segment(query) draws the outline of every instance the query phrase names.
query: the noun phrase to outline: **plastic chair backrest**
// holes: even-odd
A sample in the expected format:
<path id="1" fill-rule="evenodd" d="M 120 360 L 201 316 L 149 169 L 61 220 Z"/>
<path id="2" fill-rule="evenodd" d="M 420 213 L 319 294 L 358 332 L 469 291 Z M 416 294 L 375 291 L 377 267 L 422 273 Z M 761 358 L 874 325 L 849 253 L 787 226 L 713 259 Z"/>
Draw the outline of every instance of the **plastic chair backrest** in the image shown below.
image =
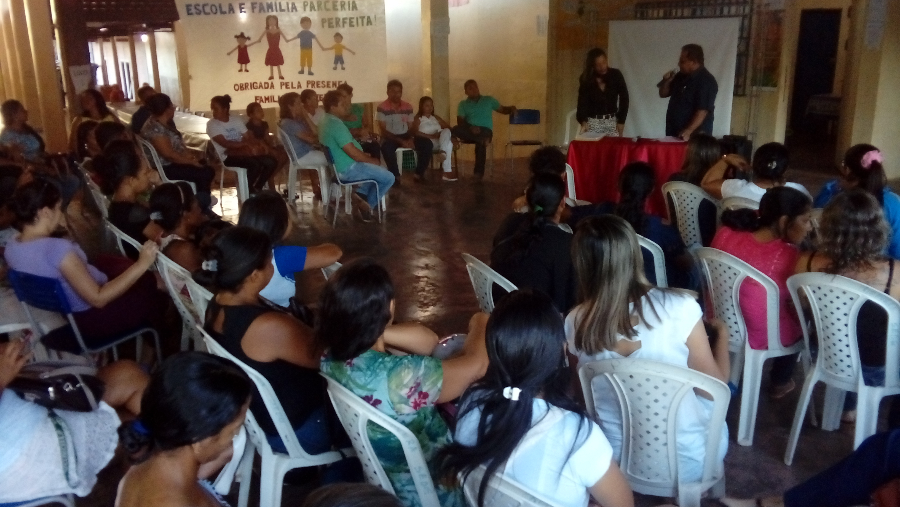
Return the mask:
<path id="1" fill-rule="evenodd" d="M 301 447 L 294 430 L 282 406 L 268 380 L 259 373 L 236 358 L 210 336 L 203 327 L 198 325 L 196 327 L 203 337 L 208 349 L 211 354 L 228 359 L 236 364 L 250 377 L 261 397 L 289 455 L 293 458 L 309 458 L 309 454 Z M 255 445 L 262 445 L 269 446 L 268 442 L 263 438 L 261 442 L 254 442 Z M 259 428 L 254 416 L 251 423 Z M 248 410 L 248 421 L 252 415 Z M 251 428 L 251 433 L 255 429 Z M 272 452 L 270 447 L 268 452 Z"/>
<path id="2" fill-rule="evenodd" d="M 484 498 L 484 505 L 494 507 L 555 507 L 560 505 L 531 490 L 517 481 L 507 477 L 500 472 L 490 478 Z M 459 480 L 462 485 L 467 504 L 474 507 L 478 505 L 478 493 L 487 467 L 483 465 L 474 469 L 465 479 L 462 473 L 459 474 Z"/>
<path id="3" fill-rule="evenodd" d="M 142 151 L 152 166 L 158 173 L 162 182 L 165 183 L 171 181 L 166 175 L 160 158 L 154 146 L 146 139 L 139 137 L 138 138 L 143 149 Z"/>
<path id="4" fill-rule="evenodd" d="M 704 200 L 708 200 L 718 207 L 720 202 L 699 187 L 688 182 L 666 182 L 661 188 L 664 195 L 672 200 L 675 210 L 677 227 L 685 244 L 689 248 L 703 245 L 698 216 L 700 203 Z"/>
<path id="5" fill-rule="evenodd" d="M 732 350 L 747 343 L 747 328 L 739 303 L 740 288 L 745 279 L 751 279 L 762 285 L 766 293 L 766 325 L 769 351 L 778 351 L 784 348 L 780 339 L 779 317 L 780 313 L 780 290 L 772 279 L 744 261 L 730 254 L 714 248 L 703 247 L 696 250 L 695 254 L 700 262 L 700 268 L 712 299 L 715 317 L 723 321 L 727 327 Z"/>
<path id="6" fill-rule="evenodd" d="M 142 245 L 111 223 L 108 219 L 103 219 L 104 225 L 113 235 L 115 239 L 117 248 L 122 256 L 129 257 L 124 245 L 127 244 L 134 248 L 139 252 L 142 247 Z"/>
<path id="7" fill-rule="evenodd" d="M 638 242 L 642 249 L 646 249 L 650 253 L 653 260 L 653 265 L 656 281 L 655 286 L 663 288 L 668 287 L 664 253 L 661 247 L 651 240 L 641 235 L 637 235 Z"/>
<path id="8" fill-rule="evenodd" d="M 566 176 L 567 190 L 567 196 L 573 200 L 577 200 L 574 178 L 574 171 L 572 167 L 567 163 L 565 172 Z"/>
<path id="9" fill-rule="evenodd" d="M 386 473 L 377 456 L 371 442 L 367 428 L 371 425 L 379 426 L 391 433 L 401 444 L 422 507 L 440 507 L 440 505 L 428 467 L 416 436 L 405 426 L 378 410 L 330 377 L 323 374 L 328 384 L 328 393 L 337 414 L 352 443 L 363 468 L 367 481 L 391 493 L 395 493 Z"/>
<path id="10" fill-rule="evenodd" d="M 104 219 L 108 217 L 108 210 L 110 203 L 110 199 L 102 191 L 102 190 L 92 178 L 90 173 L 85 166 L 84 163 L 89 161 L 91 159 L 86 159 L 82 162 L 76 164 L 76 165 L 90 192 L 93 201 Z"/>
<path id="11" fill-rule="evenodd" d="M 71 308 L 60 281 L 54 278 L 40 276 L 14 270 L 8 270 L 8 277 L 17 298 L 28 305 L 42 310 L 64 314 L 71 314 Z"/>
<path id="12" fill-rule="evenodd" d="M 284 147 L 288 155 L 291 165 L 297 165 L 299 158 L 296 154 L 292 143 L 289 135 L 279 127 L 277 127 L 277 132 L 278 138 L 280 142 Z"/>
<path id="13" fill-rule="evenodd" d="M 194 283 L 191 275 L 188 271 L 160 252 L 157 256 L 157 263 L 159 272 L 166 286 L 168 292 L 181 316 L 186 322 L 190 322 L 191 326 L 202 325 L 204 321 L 204 312 L 200 311 L 197 303 L 193 300 L 188 283 Z M 209 297 L 205 298 L 207 303 L 213 295 L 197 283 L 197 288 L 207 293 Z"/>
<path id="14" fill-rule="evenodd" d="M 569 111 L 566 117 L 566 123 L 565 138 L 564 143 L 567 147 L 569 145 L 572 139 L 571 132 L 571 128 L 577 112 L 574 108 L 573 110 Z"/>
<path id="15" fill-rule="evenodd" d="M 468 253 L 462 253 L 463 260 L 466 262 L 466 267 L 481 310 L 486 313 L 491 313 L 494 307 L 493 294 L 493 284 L 497 284 L 508 292 L 517 291 L 517 287 L 511 282 L 499 274 L 486 264 Z"/>
<path id="16" fill-rule="evenodd" d="M 677 488 L 684 483 L 678 478 L 677 414 L 684 396 L 694 396 L 694 388 L 702 390 L 712 395 L 713 406 L 706 434 L 707 438 L 701 485 L 718 482 L 724 470 L 718 459 L 720 440 L 731 395 L 728 386 L 719 380 L 694 370 L 656 361 L 624 358 L 590 362 L 579 366 L 579 376 L 588 413 L 595 416 L 593 385 L 595 377 L 602 376 L 609 381 L 618 398 L 622 416 L 622 446 L 619 466 L 635 491 L 660 496 L 674 496 L 663 492 Z"/>
<path id="17" fill-rule="evenodd" d="M 321 268 L 322 273 L 326 281 L 339 269 L 343 266 L 340 262 L 336 262 L 331 265 Z"/>
<path id="18" fill-rule="evenodd" d="M 509 116 L 509 123 L 512 125 L 535 125 L 540 124 L 540 111 L 535 109 L 517 109 L 515 114 Z"/>
<path id="19" fill-rule="evenodd" d="M 721 202 L 720 208 L 724 211 L 724 210 L 747 209 L 758 210 L 760 205 L 759 201 L 744 197 L 732 196 L 733 197 L 724 198 Z"/>
<path id="20" fill-rule="evenodd" d="M 869 301 L 878 306 L 887 314 L 888 320 L 886 339 L 885 378 L 884 387 L 900 387 L 900 307 L 900 303 L 891 296 L 862 283 L 842 276 L 823 273 L 801 273 L 787 279 L 787 286 L 799 314 L 803 309 L 800 294 L 804 295 L 814 320 L 819 349 L 815 367 L 828 377 L 848 383 L 862 383 L 861 366 L 858 349 L 857 326 L 858 314 L 864 303 Z M 811 330 L 806 320 L 801 318 L 804 337 L 808 345 Z"/>

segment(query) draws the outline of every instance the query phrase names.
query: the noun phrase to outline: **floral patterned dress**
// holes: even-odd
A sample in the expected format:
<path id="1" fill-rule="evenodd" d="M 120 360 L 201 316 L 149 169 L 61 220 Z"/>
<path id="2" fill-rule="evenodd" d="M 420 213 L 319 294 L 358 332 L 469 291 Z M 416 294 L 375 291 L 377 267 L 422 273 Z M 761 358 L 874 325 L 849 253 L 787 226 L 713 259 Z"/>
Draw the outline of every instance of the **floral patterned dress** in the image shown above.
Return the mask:
<path id="1" fill-rule="evenodd" d="M 433 458 L 439 449 L 451 442 L 451 433 L 436 409 L 435 404 L 441 392 L 443 373 L 440 361 L 431 357 L 414 355 L 398 356 L 370 350 L 351 360 L 342 362 L 324 358 L 320 370 L 382 412 L 404 425 L 417 437 L 434 481 L 438 497 L 442 506 L 463 507 L 465 503 L 460 489 L 448 486 L 439 479 Z M 374 449 L 398 497 L 405 507 L 419 507 L 420 502 L 399 441 L 389 432 L 375 425 L 369 425 L 368 432 Z"/>

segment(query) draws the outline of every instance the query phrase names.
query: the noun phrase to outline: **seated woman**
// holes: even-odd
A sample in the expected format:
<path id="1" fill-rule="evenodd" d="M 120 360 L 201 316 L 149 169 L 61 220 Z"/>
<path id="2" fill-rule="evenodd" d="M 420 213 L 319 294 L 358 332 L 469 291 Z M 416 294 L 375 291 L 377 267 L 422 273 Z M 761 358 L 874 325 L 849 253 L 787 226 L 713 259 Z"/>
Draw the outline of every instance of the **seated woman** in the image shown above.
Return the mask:
<path id="1" fill-rule="evenodd" d="M 274 247 L 272 258 L 274 273 L 268 285 L 260 292 L 260 296 L 282 307 L 290 308 L 290 298 L 296 295 L 295 273 L 306 270 L 323 268 L 332 265 L 340 259 L 343 253 L 337 245 L 329 243 L 308 247 L 285 245 L 281 244 L 290 236 L 292 228 L 291 212 L 283 198 L 275 192 L 263 191 L 244 202 L 239 216 L 238 225 L 254 228 L 265 233 Z"/>
<path id="2" fill-rule="evenodd" d="M 613 459 L 612 448 L 601 430 L 567 393 L 570 375 L 566 365 L 566 339 L 563 319 L 546 294 L 519 289 L 499 302 L 487 322 L 486 341 L 490 363 L 485 376 L 468 389 L 463 397 L 455 434 L 456 441 L 441 452 L 442 466 L 449 477 L 461 471 L 467 474 L 480 465 L 486 465 L 487 471 L 479 489 L 479 506 L 485 505 L 483 496 L 488 480 L 497 472 L 524 485 L 560 506 L 586 507 L 591 497 L 605 507 L 631 507 L 634 503 L 631 488 Z"/>
<path id="3" fill-rule="evenodd" d="M 10 269 L 40 276 L 54 278 L 60 281 L 77 324 L 88 346 L 101 346 L 110 342 L 120 334 L 148 324 L 158 324 L 164 305 L 163 295 L 157 291 L 155 277 L 147 270 L 154 264 L 158 246 L 151 241 L 145 242 L 135 262 L 119 257 L 99 256 L 94 265 L 88 264 L 84 251 L 69 239 L 52 237 L 62 217 L 60 195 L 56 187 L 38 178 L 16 189 L 12 205 L 16 215 L 16 227 L 22 233 L 7 243 L 4 254 Z M 51 348 L 81 353 L 73 336 L 63 335 L 58 344 L 48 334 L 43 343 Z"/>
<path id="4" fill-rule="evenodd" d="M 194 273 L 196 282 L 213 289 L 215 296 L 208 307 L 205 328 L 212 337 L 239 360 L 259 373 L 269 381 L 291 424 L 303 449 L 314 455 L 332 450 L 333 436 L 342 432 L 335 418 L 330 420 L 326 411 L 325 381 L 318 374 L 321 349 L 316 343 L 311 329 L 287 313 L 271 309 L 260 301 L 259 293 L 269 282 L 274 270 L 271 260 L 272 246 L 265 233 L 247 227 L 235 226 L 220 231 L 207 250 L 201 270 Z M 254 388 L 250 409 L 275 451 L 285 453 L 286 449 L 260 395 Z M 329 467 L 324 483 L 337 479 L 347 472 L 348 463 L 346 459 L 341 465 Z"/>
<path id="5" fill-rule="evenodd" d="M 200 269 L 203 258 L 195 240 L 195 233 L 199 226 L 208 219 L 202 212 L 189 184 L 183 182 L 167 183 L 158 186 L 152 193 L 149 200 L 150 218 L 162 231 L 158 241 L 160 252 L 190 272 Z"/>
<path id="6" fill-rule="evenodd" d="M 784 175 L 788 167 L 788 150 L 783 144 L 773 142 L 765 144 L 759 147 L 754 154 L 752 162 L 752 182 L 735 176 L 730 178 L 727 173 L 734 170 L 731 159 L 724 158 L 710 169 L 703 178 L 701 185 L 703 189 L 715 197 L 721 199 L 732 197 L 742 197 L 756 201 L 760 201 L 767 189 L 785 186 L 799 191 L 812 198 L 803 185 L 791 182 L 785 182 Z"/>
<path id="7" fill-rule="evenodd" d="M 69 142 L 69 151 L 76 154 L 79 150 L 79 140 L 78 133 L 80 125 L 85 121 L 104 122 L 121 122 L 118 118 L 107 106 L 102 94 L 97 89 L 87 89 L 79 94 L 79 102 L 82 109 L 80 114 L 73 119 L 70 130 L 71 134 Z"/>
<path id="8" fill-rule="evenodd" d="M 104 150 L 109 143 L 116 140 L 125 140 L 132 141 L 133 138 L 128 127 L 122 123 L 114 122 L 100 122 L 94 130 L 94 137 L 97 145 L 100 150 Z"/>
<path id="9" fill-rule="evenodd" d="M 843 190 L 851 188 L 860 188 L 872 195 L 883 209 L 884 216 L 890 226 L 891 232 L 885 254 L 892 258 L 900 260 L 900 197 L 888 187 L 882 154 L 876 147 L 869 144 L 857 144 L 848 149 L 839 170 L 841 175 L 840 179 L 828 181 L 814 200 L 814 207 L 821 208 L 828 204 L 831 200 Z"/>
<path id="10" fill-rule="evenodd" d="M 17 503 L 55 495 L 73 494 L 79 496 L 89 495 L 97 481 L 99 472 L 106 467 L 115 454 L 119 439 L 116 431 L 120 424 L 120 414 L 123 419 L 133 418 L 141 412 L 140 400 L 148 381 L 147 376 L 135 362 L 123 360 L 116 361 L 97 370 L 96 375 L 106 385 L 98 409 L 88 412 L 78 412 L 57 409 L 51 412 L 39 405 L 25 400 L 7 387 L 29 358 L 24 342 L 16 340 L 0 344 L 0 455 L 0 503 Z M 66 470 L 63 466 L 56 424 L 64 426 L 69 434 L 70 451 L 77 457 L 77 463 Z M 57 455 L 55 461 L 47 457 Z"/>
<path id="11" fill-rule="evenodd" d="M 239 116 L 230 114 L 231 99 L 229 95 L 216 96 L 211 99 L 210 106 L 213 117 L 207 124 L 206 131 L 215 149 L 224 165 L 231 167 L 240 167 L 246 169 L 250 194 L 259 193 L 268 181 L 271 189 L 275 188 L 274 174 L 278 166 L 277 160 L 268 154 L 269 146 L 257 140 L 247 128 Z"/>
<path id="12" fill-rule="evenodd" d="M 100 123 L 92 120 L 84 120 L 79 123 L 76 133 L 76 146 L 75 157 L 78 162 L 83 162 L 93 158 L 100 154 L 101 150 L 97 142 L 95 134 L 96 129 Z"/>
<path id="13" fill-rule="evenodd" d="M 571 229 L 566 225 L 559 225 L 565 206 L 565 183 L 557 176 L 546 172 L 533 176 L 525 195 L 530 212 L 524 214 L 511 213 L 500 227 L 494 238 L 490 266 L 519 288 L 531 288 L 549 295 L 560 312 L 567 312 L 575 303 L 576 282 L 570 253 L 572 237 Z"/>
<path id="14" fill-rule="evenodd" d="M 360 259 L 345 265 L 331 277 L 320 295 L 316 337 L 326 348 L 327 355 L 321 361 L 322 372 L 359 396 L 383 413 L 395 419 L 413 432 L 420 444 L 442 506 L 463 506 L 464 501 L 460 490 L 449 488 L 443 480 L 434 458 L 437 452 L 451 441 L 451 434 L 434 405 L 458 398 L 470 384 L 483 375 L 488 363 L 484 342 L 485 314 L 476 314 L 470 321 L 469 333 L 460 356 L 442 361 L 429 356 L 438 342 L 436 334 L 419 324 L 391 325 L 394 317 L 394 287 L 386 270 L 369 259 Z M 396 493 L 406 507 L 419 505 L 418 496 L 401 447 L 393 435 L 379 427 L 369 427 L 369 437 Z M 394 355 L 386 352 L 386 347 L 400 349 L 410 355 Z"/>
<path id="15" fill-rule="evenodd" d="M 189 505 L 199 507 L 223 507 L 227 505 L 205 480 L 230 460 L 233 451 L 232 440 L 239 432 L 244 421 L 252 393 L 252 383 L 245 373 L 231 361 L 200 352 L 183 352 L 168 358 L 152 376 L 141 400 L 142 411 L 139 419 L 121 426 L 120 432 L 124 448 L 132 455 L 142 457 L 143 461 L 131 467 L 120 481 L 115 502 L 116 507 L 146 507 L 164 505 Z"/>
<path id="16" fill-rule="evenodd" d="M 661 247 L 664 253 L 666 274 L 669 286 L 688 289 L 696 289 L 699 281 L 692 279 L 692 263 L 690 255 L 686 253 L 684 244 L 677 229 L 665 223 L 659 217 L 646 213 L 646 204 L 656 185 L 653 168 L 645 162 L 632 162 L 625 166 L 619 176 L 619 203 L 605 203 L 597 207 L 603 212 L 614 214 L 626 220 L 637 233 L 649 239 Z M 651 284 L 656 285 L 656 277 L 651 253 L 642 249 L 646 274 Z"/>
<path id="17" fill-rule="evenodd" d="M 300 167 L 307 167 L 323 166 L 328 164 L 320 145 L 316 125 L 306 109 L 300 94 L 293 92 L 289 92 L 279 97 L 279 115 L 280 119 L 279 126 L 289 138 Z M 302 171 L 309 176 L 315 197 L 321 200 L 321 194 L 318 173 L 314 171 Z M 310 90 L 315 97 L 315 91 Z"/>
<path id="18" fill-rule="evenodd" d="M 711 345 L 701 320 L 702 312 L 693 295 L 682 291 L 652 287 L 645 278 L 641 252 L 635 233 L 626 221 L 616 216 L 604 215 L 583 220 L 576 231 L 572 252 L 583 301 L 566 317 L 566 332 L 571 368 L 576 372 L 579 363 L 624 357 L 659 361 L 695 370 L 726 382 L 729 376 L 728 340 L 721 336 Z M 707 399 L 690 394 L 683 399 L 676 427 L 680 478 L 686 482 L 696 481 L 702 476 L 711 406 Z M 623 431 L 619 401 L 611 384 L 600 377 L 592 383 L 598 423 L 612 446 L 614 460 L 620 461 Z M 724 459 L 728 445 L 728 430 L 723 427 L 718 450 L 718 460 Z"/>
<path id="19" fill-rule="evenodd" d="M 420 98 L 418 110 L 410 130 L 417 136 L 425 137 L 431 141 L 435 150 L 439 150 L 445 155 L 442 163 L 443 181 L 455 181 L 459 178 L 451 163 L 453 148 L 449 123 L 434 113 L 434 105 L 432 97 L 424 96 Z"/>
<path id="20" fill-rule="evenodd" d="M 196 195 L 202 209 L 209 210 L 212 201 L 210 192 L 211 183 L 215 175 L 215 170 L 207 164 L 203 153 L 198 151 L 187 148 L 181 133 L 177 130 L 170 127 L 169 123 L 173 119 L 175 110 L 170 98 L 164 94 L 159 93 L 150 97 L 146 104 L 151 113 L 150 118 L 145 122 L 140 135 L 152 144 L 160 158 L 165 174 L 169 179 L 190 181 L 195 184 L 197 191 Z"/>
<path id="21" fill-rule="evenodd" d="M 809 197 L 791 187 L 776 187 L 767 191 L 761 199 L 759 211 L 747 209 L 727 210 L 722 214 L 722 224 L 713 241 L 712 247 L 728 253 L 746 262 L 773 280 L 778 286 L 781 300 L 779 304 L 779 332 L 781 343 L 786 346 L 796 343 L 802 336 L 800 325 L 786 285 L 787 279 L 793 274 L 799 255 L 798 245 L 804 241 L 811 229 L 810 215 L 811 205 Z M 768 349 L 766 305 L 766 292 L 756 281 L 745 280 L 740 287 L 740 307 L 746 324 L 748 341 L 752 349 Z M 773 399 L 781 398 L 796 387 L 791 377 L 796 361 L 796 354 L 772 359 L 770 395 Z"/>
<path id="22" fill-rule="evenodd" d="M 699 186 L 708 171 L 723 158 L 721 146 L 716 138 L 710 135 L 701 133 L 695 133 L 689 138 L 685 153 L 685 157 L 679 172 L 671 174 L 668 181 L 683 181 Z"/>
<path id="23" fill-rule="evenodd" d="M 270 131 L 269 125 L 265 120 L 265 113 L 260 103 L 256 102 L 252 102 L 247 105 L 246 112 L 248 120 L 245 125 L 247 129 L 256 140 L 267 147 L 269 155 L 276 159 L 278 168 L 274 174 L 284 174 L 290 162 L 284 147 L 280 143 L 280 139 Z M 272 184 L 270 184 L 270 189 L 275 191 L 276 187 Z"/>
<path id="24" fill-rule="evenodd" d="M 102 153 L 93 162 L 93 167 L 101 183 L 101 188 L 105 194 L 112 196 L 108 212 L 108 221 L 139 243 L 143 243 L 148 240 L 157 240 L 164 230 L 151 221 L 149 208 L 139 200 L 150 188 L 153 180 L 159 177 L 149 166 L 144 158 L 140 156 L 133 142 L 121 140 L 111 142 Z M 137 259 L 138 253 L 131 245 L 125 245 L 125 252 L 133 259 Z"/>
<path id="25" fill-rule="evenodd" d="M 818 250 L 801 255 L 796 265 L 796 272 L 822 272 L 841 275 L 858 281 L 900 300 L 900 276 L 894 277 L 895 260 L 883 255 L 891 233 L 880 206 L 872 195 L 860 188 L 851 188 L 839 194 L 825 207 L 820 222 L 818 244 Z M 868 385 L 883 385 L 885 376 L 887 316 L 881 307 L 866 301 L 860 310 L 856 332 L 864 381 Z M 843 419 L 848 422 L 855 420 L 855 393 L 848 392 Z M 900 404 L 893 400 L 888 420 L 889 428 L 900 427 Z"/>

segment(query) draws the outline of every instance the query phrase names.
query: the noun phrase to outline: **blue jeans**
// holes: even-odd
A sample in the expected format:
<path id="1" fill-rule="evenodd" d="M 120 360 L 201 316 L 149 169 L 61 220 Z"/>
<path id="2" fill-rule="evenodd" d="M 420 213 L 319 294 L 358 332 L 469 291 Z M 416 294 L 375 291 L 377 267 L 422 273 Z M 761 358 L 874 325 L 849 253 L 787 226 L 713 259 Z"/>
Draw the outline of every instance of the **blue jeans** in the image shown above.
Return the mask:
<path id="1" fill-rule="evenodd" d="M 302 448 L 310 455 L 320 454 L 332 450 L 332 443 L 340 448 L 350 447 L 350 441 L 341 426 L 333 431 L 342 435 L 333 443 L 332 432 L 328 425 L 328 418 L 324 408 L 319 408 L 311 413 L 307 419 L 300 427 L 295 429 L 295 434 Z M 324 484 L 336 482 L 358 482 L 362 480 L 362 470 L 358 460 L 354 457 L 344 459 L 329 465 L 323 474 L 321 479 Z M 279 435 L 267 435 L 267 440 L 274 452 L 287 454 L 287 450 Z"/>
<path id="2" fill-rule="evenodd" d="M 338 175 L 343 183 L 350 183 L 365 180 L 374 180 L 377 184 L 377 193 L 376 190 L 376 185 L 370 182 L 359 185 L 358 193 L 364 195 L 370 207 L 374 210 L 383 196 L 387 193 L 388 189 L 393 185 L 395 178 L 389 171 L 380 166 L 362 162 L 355 162 Z"/>

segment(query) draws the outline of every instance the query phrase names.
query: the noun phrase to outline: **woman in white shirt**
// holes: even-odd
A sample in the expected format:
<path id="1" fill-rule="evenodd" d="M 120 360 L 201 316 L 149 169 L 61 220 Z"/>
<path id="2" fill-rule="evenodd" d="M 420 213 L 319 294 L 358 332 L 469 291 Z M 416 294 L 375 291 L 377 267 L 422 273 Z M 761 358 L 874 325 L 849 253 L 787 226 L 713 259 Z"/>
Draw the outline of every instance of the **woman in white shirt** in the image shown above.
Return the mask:
<path id="1" fill-rule="evenodd" d="M 210 105 L 213 116 L 207 124 L 207 134 L 212 141 L 217 154 L 225 166 L 243 168 L 247 170 L 247 177 L 250 193 L 254 194 L 259 192 L 268 181 L 271 190 L 275 189 L 274 174 L 278 167 L 278 160 L 269 154 L 269 146 L 257 139 L 247 128 L 243 119 L 236 115 L 232 117 L 230 110 L 231 99 L 229 95 L 212 97 Z"/>
<path id="2" fill-rule="evenodd" d="M 801 191 L 811 199 L 811 195 L 802 184 L 784 181 L 784 174 L 788 167 L 789 154 L 787 148 L 780 143 L 772 142 L 760 146 L 754 154 L 752 164 L 752 181 L 736 178 L 726 178 L 725 174 L 737 159 L 732 156 L 725 156 L 711 168 L 702 179 L 701 187 L 716 198 L 742 197 L 759 202 L 767 190 L 774 187 L 786 186 Z"/>
<path id="3" fill-rule="evenodd" d="M 634 500 L 630 487 L 613 458 L 612 448 L 600 428 L 589 419 L 583 408 L 567 395 L 568 372 L 565 366 L 565 337 L 562 317 L 544 293 L 518 289 L 499 301 L 487 323 L 486 344 L 490 361 L 486 374 L 463 394 L 454 443 L 447 447 L 439 457 L 443 470 L 452 476 L 461 471 L 466 474 L 482 465 L 486 466 L 485 478 L 479 486 L 478 506 L 484 506 L 487 480 L 496 473 L 505 475 L 560 506 L 585 507 L 592 497 L 605 507 L 632 507 Z"/>
<path id="4" fill-rule="evenodd" d="M 720 335 L 712 350 L 701 318 L 702 312 L 692 293 L 653 287 L 645 278 L 641 251 L 635 232 L 625 220 L 613 215 L 603 215 L 583 219 L 576 230 L 572 251 L 582 302 L 568 314 L 565 325 L 571 367 L 576 371 L 579 363 L 627 357 L 659 361 L 695 370 L 726 382 L 730 372 L 727 337 Z M 694 395 L 684 397 L 677 421 L 679 468 L 682 482 L 694 482 L 702 476 L 707 430 L 711 407 L 709 401 Z M 608 380 L 598 376 L 593 383 L 594 401 L 600 426 L 612 446 L 614 459 L 620 459 L 623 430 L 618 398 Z M 728 443 L 727 428 L 723 428 L 719 446 L 719 460 L 724 459 Z"/>
<path id="5" fill-rule="evenodd" d="M 446 121 L 434 113 L 434 106 L 432 98 L 424 95 L 420 100 L 418 110 L 412 123 L 411 130 L 414 134 L 431 140 L 435 148 L 443 152 L 445 158 L 442 163 L 444 181 L 456 181 L 458 177 L 450 162 L 453 149 L 450 126 Z"/>

